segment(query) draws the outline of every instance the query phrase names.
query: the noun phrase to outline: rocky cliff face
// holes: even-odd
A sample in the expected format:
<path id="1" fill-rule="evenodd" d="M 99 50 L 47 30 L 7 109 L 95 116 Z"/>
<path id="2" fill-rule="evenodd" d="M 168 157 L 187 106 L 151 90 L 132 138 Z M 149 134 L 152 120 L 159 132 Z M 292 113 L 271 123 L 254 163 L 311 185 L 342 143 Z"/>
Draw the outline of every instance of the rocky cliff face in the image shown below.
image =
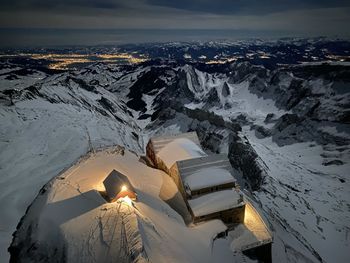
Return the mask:
<path id="1" fill-rule="evenodd" d="M 266 175 L 266 167 L 263 166 L 262 161 L 259 156 L 249 142 L 248 138 L 244 136 L 237 134 L 231 134 L 229 141 L 229 149 L 228 156 L 233 167 L 234 167 L 242 172 L 247 182 L 246 187 L 250 188 L 252 191 L 256 191 L 260 189 L 264 182 Z"/>

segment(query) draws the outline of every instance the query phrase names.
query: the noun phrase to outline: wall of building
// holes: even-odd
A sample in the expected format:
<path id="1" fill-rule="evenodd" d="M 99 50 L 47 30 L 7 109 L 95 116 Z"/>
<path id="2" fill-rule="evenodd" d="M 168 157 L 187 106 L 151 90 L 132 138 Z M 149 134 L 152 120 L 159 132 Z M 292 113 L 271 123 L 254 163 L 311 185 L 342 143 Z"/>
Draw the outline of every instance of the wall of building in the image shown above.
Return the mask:
<path id="1" fill-rule="evenodd" d="M 196 223 L 209 220 L 218 219 L 222 220 L 225 224 L 235 224 L 242 223 L 244 222 L 245 206 L 246 205 L 242 205 L 242 206 L 227 210 L 214 213 L 211 214 L 198 217 L 194 216 L 192 210 L 191 213 L 193 218 L 193 222 Z"/>
<path id="2" fill-rule="evenodd" d="M 230 189 L 235 188 L 236 185 L 235 182 L 231 182 L 233 183 L 230 183 L 219 185 L 209 187 L 200 189 L 198 190 L 191 191 L 191 196 L 190 194 L 189 199 L 195 198 L 201 195 L 202 195 L 218 191 Z"/>
<path id="3" fill-rule="evenodd" d="M 173 179 L 179 190 L 179 191 L 182 195 L 186 203 L 187 203 L 188 198 L 188 194 L 187 194 L 178 169 L 177 163 L 175 163 L 170 169 L 168 174 L 169 174 L 172 179 Z"/>

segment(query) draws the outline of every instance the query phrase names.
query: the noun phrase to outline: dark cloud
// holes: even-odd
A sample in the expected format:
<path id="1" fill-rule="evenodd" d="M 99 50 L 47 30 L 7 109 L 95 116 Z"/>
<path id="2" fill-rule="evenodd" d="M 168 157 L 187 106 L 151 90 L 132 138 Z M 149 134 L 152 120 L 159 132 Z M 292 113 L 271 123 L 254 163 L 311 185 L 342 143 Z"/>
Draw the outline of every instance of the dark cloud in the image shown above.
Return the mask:
<path id="1" fill-rule="evenodd" d="M 51 10 L 57 8 L 66 8 L 68 12 L 69 8 L 78 8 L 76 7 L 85 8 L 97 8 L 95 9 L 104 8 L 119 8 L 123 6 L 123 1 L 115 0 L 14 0 L 10 1 L 6 0 L 0 0 L 0 4 L 2 9 L 13 10 L 31 10 L 35 9 L 40 10 Z"/>
<path id="2" fill-rule="evenodd" d="M 45 37 L 58 42 L 77 38 L 89 42 L 89 33 L 84 33 L 84 37 L 74 34 L 67 36 L 51 34 L 38 35 L 33 32 L 25 34 L 10 30 L 15 28 L 30 29 L 83 29 L 87 30 L 120 29 L 132 30 L 136 29 L 151 30 L 214 30 L 204 36 L 210 38 L 216 30 L 227 30 L 223 37 L 230 36 L 239 32 L 252 32 L 258 36 L 260 31 L 267 35 L 291 36 L 313 36 L 317 35 L 342 36 L 348 37 L 350 33 L 348 29 L 350 22 L 350 0 L 345 0 L 210 0 L 0 0 L 0 29 L 9 29 L 13 38 L 22 39 L 24 44 L 34 37 L 44 42 Z M 177 33 L 178 40 L 187 39 L 195 34 L 193 32 L 182 37 Z M 152 35 L 148 32 L 141 37 L 146 40 L 147 36 Z M 100 39 L 108 38 L 110 34 L 105 33 Z M 111 40 L 115 41 L 115 34 L 111 34 Z M 131 32 L 127 39 L 133 40 Z M 160 38 L 167 38 L 171 36 L 156 36 Z M 141 38 L 137 32 L 133 31 L 137 37 Z M 6 37 L 3 30 L 1 37 Z M 119 39 L 123 34 L 118 34 Z"/>
<path id="3" fill-rule="evenodd" d="M 161 0 L 149 0 L 148 3 L 155 5 L 171 7 L 184 10 L 196 11 L 220 14 L 243 14 L 247 15 L 254 14 L 268 14 L 276 12 L 304 9 L 325 8 L 348 6 L 350 5 L 350 0 L 276 0 L 190 0 L 192 1 L 184 0 L 177 0 L 173 1 Z"/>
<path id="4" fill-rule="evenodd" d="M 132 1 L 128 0 L 11 0 L 0 0 L 1 8 L 7 10 L 46 10 L 50 11 L 61 10 L 65 10 L 69 12 L 73 10 L 78 13 L 87 9 L 97 9 L 94 11 L 99 12 L 99 9 L 126 9 L 130 8 L 137 9 L 141 9 L 146 7 L 151 8 L 155 6 L 160 7 L 164 7 L 195 12 L 201 12 L 215 14 L 239 14 L 243 15 L 268 14 L 276 12 L 304 9 L 331 8 L 335 7 L 350 6 L 350 1 L 346 0 L 258 0 L 136 0 Z"/>

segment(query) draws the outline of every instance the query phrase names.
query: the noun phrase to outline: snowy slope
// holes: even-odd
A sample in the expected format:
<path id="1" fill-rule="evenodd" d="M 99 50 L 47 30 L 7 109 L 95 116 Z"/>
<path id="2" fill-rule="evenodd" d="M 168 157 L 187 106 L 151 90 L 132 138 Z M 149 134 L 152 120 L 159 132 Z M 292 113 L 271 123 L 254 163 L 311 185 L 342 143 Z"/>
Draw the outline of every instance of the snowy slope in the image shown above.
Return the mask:
<path id="1" fill-rule="evenodd" d="M 22 67 L 14 65 L 0 63 L 0 91 L 11 89 L 21 90 L 32 85 L 46 77 L 46 74 L 40 71 L 36 70 L 26 69 Z"/>
<path id="2" fill-rule="evenodd" d="M 282 147 L 278 147 L 270 138 L 259 140 L 252 134 L 249 138 L 254 148 L 268 168 L 269 177 L 261 190 L 255 196 L 269 216 L 280 222 L 298 238 L 325 262 L 347 262 L 350 248 L 348 237 L 350 217 L 349 204 L 350 192 L 349 181 L 346 176 L 350 166 L 350 156 L 345 156 L 347 163 L 339 167 L 322 165 L 322 148 L 312 143 L 300 143 Z"/>
<path id="3" fill-rule="evenodd" d="M 27 212 L 26 218 L 15 238 L 14 245 L 22 246 L 22 253 L 33 262 L 44 262 L 62 258 L 67 262 L 142 262 L 194 262 L 212 262 L 216 260 L 223 262 L 232 262 L 233 258 L 228 241 L 224 246 L 220 241 L 213 240 L 217 234 L 227 229 L 222 222 L 215 220 L 190 228 L 185 225 L 182 218 L 159 197 L 165 175 L 162 171 L 151 168 L 140 162 L 138 156 L 120 147 L 114 147 L 92 153 L 82 159 L 69 169 L 47 185 Z M 102 182 L 112 169 L 120 171 L 127 176 L 138 194 L 138 199 L 132 206 L 125 203 L 107 203 L 101 196 L 98 191 L 104 189 Z M 24 232 L 27 236 L 26 244 L 19 243 Z M 61 247 L 62 250 L 51 252 L 56 247 Z M 176 188 L 175 184 L 170 180 L 172 189 Z M 226 256 L 231 253 L 231 257 Z"/>
<path id="4" fill-rule="evenodd" d="M 7 262 L 8 256 L 6 250 L 10 243 L 11 235 L 25 210 L 45 183 L 69 167 L 87 152 L 101 147 L 119 144 L 142 155 L 146 141 L 155 134 L 162 135 L 195 130 L 199 135 L 202 144 L 208 151 L 228 153 L 231 161 L 241 173 L 240 181 L 246 192 L 273 230 L 275 239 L 272 249 L 274 262 L 346 262 L 349 249 L 349 180 L 347 171 L 350 163 L 350 132 L 348 116 L 349 93 L 346 87 L 348 81 L 338 69 L 328 68 L 286 68 L 272 71 L 244 63 L 232 63 L 224 73 L 218 67 L 216 73 L 209 73 L 190 65 L 176 67 L 160 66 L 142 66 L 127 67 L 96 64 L 82 70 L 50 75 L 38 73 L 41 77 L 32 82 L 34 74 L 21 77 L 23 85 L 15 90 L 5 77 L 1 80 L 8 86 L 0 95 L 0 208 L 2 212 L 0 219 L 0 236 L 2 261 Z M 213 255 L 222 256 L 222 260 L 250 260 L 242 255 L 233 256 L 229 248 L 230 240 L 216 240 L 211 256 L 205 253 L 210 247 L 210 240 L 221 224 L 212 222 L 210 227 L 187 229 L 180 215 L 158 198 L 162 180 L 154 180 L 151 170 L 145 185 L 138 185 L 143 201 L 137 203 L 138 232 L 147 255 L 151 261 L 160 262 L 165 258 L 175 261 L 195 262 L 206 259 L 209 263 Z M 126 170 L 127 159 L 121 159 L 118 168 Z M 246 143 L 244 147 L 237 141 L 230 141 L 233 135 Z M 143 171 L 149 169 L 140 163 L 138 168 Z M 139 178 L 134 178 L 135 185 L 140 184 Z M 99 156 L 92 154 L 91 163 Z M 57 188 L 64 181 L 56 180 Z M 140 172 L 130 172 L 131 178 Z M 73 188 L 70 197 L 77 195 Z M 250 167 L 255 173 L 249 174 Z M 190 247 L 193 242 L 197 247 Z"/>
<path id="5" fill-rule="evenodd" d="M 107 91 L 101 89 L 101 93 L 96 94 L 76 87 L 60 86 L 53 86 L 56 81 L 45 82 L 40 90 L 40 94 L 31 99 L 20 99 L 13 107 L 1 106 L 0 111 L 0 145 L 0 168 L 1 172 L 0 185 L 2 190 L 0 194 L 0 208 L 2 212 L 0 223 L 1 254 L 6 255 L 5 262 L 8 255 L 6 251 L 14 229 L 26 209 L 43 185 L 49 180 L 68 167 L 88 151 L 101 146 L 119 144 L 126 145 L 129 149 L 136 150 L 140 149 L 137 139 L 131 132 L 135 130 L 131 120 L 122 112 L 113 113 L 124 122 L 118 121 L 97 102 L 103 96 L 108 96 Z M 56 99 L 57 103 L 50 103 L 45 97 Z"/>

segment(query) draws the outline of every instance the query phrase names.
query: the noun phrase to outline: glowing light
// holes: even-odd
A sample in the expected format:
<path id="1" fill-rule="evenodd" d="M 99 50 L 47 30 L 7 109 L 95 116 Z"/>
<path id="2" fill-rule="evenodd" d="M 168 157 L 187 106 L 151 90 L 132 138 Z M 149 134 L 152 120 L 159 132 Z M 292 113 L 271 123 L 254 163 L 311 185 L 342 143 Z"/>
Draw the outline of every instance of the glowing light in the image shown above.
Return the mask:
<path id="1" fill-rule="evenodd" d="M 237 60 L 239 58 L 237 57 L 233 57 L 231 58 L 224 58 L 215 60 L 211 60 L 204 62 L 207 64 L 223 64 L 233 62 Z"/>
<path id="2" fill-rule="evenodd" d="M 132 206 L 133 202 L 132 201 L 128 196 L 124 196 L 126 197 L 120 198 L 119 197 L 118 202 L 122 202 L 127 204 L 128 206 Z"/>
<path id="3" fill-rule="evenodd" d="M 121 187 L 121 191 L 127 191 L 127 187 L 128 186 L 124 185 Z"/>
<path id="4" fill-rule="evenodd" d="M 29 57 L 33 59 L 40 60 L 47 60 L 51 61 L 47 68 L 61 70 L 66 70 L 70 68 L 74 65 L 97 62 L 112 63 L 122 62 L 126 62 L 130 64 L 134 64 L 141 63 L 148 60 L 147 56 L 143 54 L 137 54 L 135 55 L 126 53 L 104 54 L 79 54 L 75 53 L 63 54 L 58 54 L 54 53 L 50 54 L 39 54 L 25 53 L 21 53 L 17 55 L 0 55 L 0 57 L 13 57 L 18 56 Z"/>

